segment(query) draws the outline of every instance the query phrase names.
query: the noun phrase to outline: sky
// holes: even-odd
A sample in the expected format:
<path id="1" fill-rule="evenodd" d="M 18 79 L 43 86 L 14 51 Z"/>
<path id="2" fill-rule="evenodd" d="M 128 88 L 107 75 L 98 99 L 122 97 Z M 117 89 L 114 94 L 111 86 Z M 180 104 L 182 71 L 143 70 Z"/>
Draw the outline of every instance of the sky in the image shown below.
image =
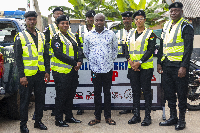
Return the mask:
<path id="1" fill-rule="evenodd" d="M 38 0 L 38 3 L 40 11 L 42 15 L 47 17 L 52 11 L 48 11 L 48 8 L 51 6 L 64 6 L 73 8 L 73 6 L 67 1 L 69 0 Z M 26 8 L 26 12 L 27 11 L 30 9 L 27 9 L 27 0 L 0 0 L 3 1 L 0 5 L 0 11 L 14 11 L 18 9 L 19 8 Z M 30 0 L 31 7 L 30 10 L 32 10 L 34 10 L 33 5 L 33 0 Z M 138 4 L 140 0 L 136 0 L 134 1 Z M 145 0 L 148 2 L 151 0 Z M 105 0 L 108 1 L 110 0 Z"/>

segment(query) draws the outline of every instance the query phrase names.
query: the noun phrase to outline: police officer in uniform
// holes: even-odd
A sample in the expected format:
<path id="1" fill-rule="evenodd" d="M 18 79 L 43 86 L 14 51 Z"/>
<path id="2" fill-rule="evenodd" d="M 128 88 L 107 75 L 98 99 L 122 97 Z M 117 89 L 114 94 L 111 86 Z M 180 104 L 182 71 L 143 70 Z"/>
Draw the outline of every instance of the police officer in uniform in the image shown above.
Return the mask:
<path id="1" fill-rule="evenodd" d="M 78 85 L 78 71 L 81 65 L 82 61 L 81 56 L 80 56 L 82 53 L 82 49 L 78 47 L 76 42 L 71 38 L 67 31 L 69 27 L 69 17 L 66 15 L 62 15 L 57 18 L 57 25 L 59 29 L 59 31 L 53 38 L 51 42 L 51 46 L 53 50 L 52 52 L 51 65 L 52 72 L 54 79 L 56 92 L 55 105 L 55 113 L 56 113 L 55 117 L 56 121 L 55 120 L 55 125 L 61 127 L 68 127 L 69 125 L 65 123 L 81 123 L 81 121 L 74 118 L 73 115 L 72 110 L 73 104 L 73 100 L 76 93 L 76 89 Z M 63 112 L 65 115 L 65 121 L 63 121 Z M 78 56 L 77 54 L 78 51 Z"/>
<path id="2" fill-rule="evenodd" d="M 124 23 L 124 28 L 120 30 L 119 29 L 117 33 L 116 34 L 116 35 L 118 39 L 118 44 L 120 44 L 123 46 L 118 46 L 118 55 L 122 55 L 125 54 L 125 45 L 130 35 L 131 31 L 132 29 L 133 31 L 132 26 L 133 19 L 132 17 L 133 13 L 129 11 L 127 11 L 121 14 L 122 15 L 123 25 Z M 119 114 L 124 114 L 131 113 L 131 110 L 122 110 L 124 111 L 120 111 Z"/>
<path id="3" fill-rule="evenodd" d="M 134 13 L 133 17 L 135 21 L 137 28 L 130 32 L 133 32 L 132 35 L 128 41 L 129 52 L 126 49 L 126 53 L 128 53 L 126 57 L 128 61 L 128 78 L 130 78 L 131 88 L 132 86 L 133 100 L 133 104 L 134 116 L 128 122 L 128 124 L 135 124 L 141 122 L 140 112 L 140 105 L 141 87 L 143 92 L 145 101 L 145 117 L 142 123 L 141 124 L 141 126 L 149 126 L 151 123 L 151 115 L 150 117 L 152 100 L 151 87 L 151 81 L 153 74 L 153 58 L 152 60 L 155 44 L 156 44 L 155 35 L 152 30 L 147 29 L 144 25 L 146 18 L 145 12 L 142 10 L 138 10 L 138 11 Z"/>
<path id="4" fill-rule="evenodd" d="M 63 8 L 61 7 L 56 7 L 53 11 L 53 17 L 55 18 L 55 22 L 51 24 L 50 24 L 46 27 L 44 31 L 46 43 L 48 47 L 49 45 L 49 53 L 50 57 L 52 55 L 52 51 L 53 51 L 51 47 L 50 46 L 50 42 L 52 38 L 59 30 L 56 23 L 56 19 L 60 16 L 63 15 L 64 11 L 63 13 Z M 68 33 L 70 36 L 71 37 L 75 40 L 73 41 L 77 41 L 75 39 L 75 37 L 69 30 L 69 26 L 68 29 Z M 53 108 L 52 113 L 51 115 L 54 116 L 55 114 L 54 110 Z"/>
<path id="5" fill-rule="evenodd" d="M 183 13 L 183 4 L 180 2 L 175 2 L 169 6 L 171 20 L 165 23 L 163 30 L 162 36 L 163 42 L 163 46 L 161 46 L 159 51 L 158 54 L 158 59 L 157 72 L 162 73 L 163 79 L 163 85 L 164 93 L 168 102 L 168 106 L 170 109 L 170 118 L 167 120 L 158 124 L 161 126 L 168 126 L 175 125 L 175 130 L 180 130 L 184 129 L 186 124 L 185 119 L 186 107 L 187 101 L 188 81 L 188 77 L 189 73 L 188 71 L 190 63 L 190 59 L 193 48 L 193 43 L 194 31 L 192 25 L 186 20 L 182 17 Z M 176 93 L 178 94 L 179 108 L 179 119 L 177 118 L 176 101 L 177 103 L 176 97 Z"/>
<path id="6" fill-rule="evenodd" d="M 55 22 L 51 24 L 50 24 L 45 28 L 44 32 L 45 36 L 46 44 L 49 44 L 50 46 L 50 41 L 54 35 L 55 34 L 59 31 L 58 26 L 57 28 L 56 20 L 59 16 L 63 15 L 64 12 L 63 11 L 62 7 L 56 7 L 53 11 L 53 17 L 55 18 Z M 75 41 L 75 37 L 69 30 L 69 26 L 68 28 L 68 33 Z M 51 50 L 52 52 L 51 46 L 50 48 L 49 52 L 50 50 L 50 56 L 51 54 Z"/>
<path id="7" fill-rule="evenodd" d="M 85 17 L 86 15 L 86 25 L 79 25 L 79 28 L 75 36 L 76 36 L 76 41 L 77 39 L 78 46 L 83 48 L 83 44 L 84 38 L 87 33 L 93 29 L 94 29 L 94 17 L 96 14 L 94 10 L 88 10 L 90 11 L 86 12 Z M 77 115 L 82 115 L 83 112 L 84 114 L 84 110 L 78 110 L 77 113 Z"/>
<path id="8" fill-rule="evenodd" d="M 26 124 L 28 120 L 28 108 L 30 96 L 33 88 L 34 88 L 35 102 L 35 119 L 34 128 L 38 128 L 42 130 L 47 130 L 47 128 L 41 121 L 41 120 L 43 116 L 43 109 L 45 102 L 45 94 L 46 90 L 45 83 L 45 79 L 49 82 L 50 65 L 48 56 L 49 52 L 48 53 L 48 48 L 45 43 L 45 38 L 43 33 L 36 29 L 35 28 L 37 21 L 37 15 L 35 11 L 29 11 L 24 14 L 24 15 L 26 23 L 26 30 L 23 31 L 18 33 L 18 34 L 15 38 L 15 46 L 14 48 L 16 56 L 16 61 L 18 69 L 20 81 L 20 129 L 22 133 L 28 133 L 29 131 Z"/>
<path id="9" fill-rule="evenodd" d="M 45 36 L 46 44 L 49 44 L 50 42 L 50 41 L 54 35 L 55 34 L 59 31 L 57 25 L 56 26 L 56 21 L 54 23 L 50 24 L 45 28 L 44 32 Z M 63 15 L 63 11 L 62 7 L 56 7 L 53 11 L 53 16 L 55 19 L 55 21 L 59 16 Z M 51 56 L 51 51 L 50 54 Z"/>
<path id="10" fill-rule="evenodd" d="M 76 34 L 76 38 L 79 46 L 83 47 L 83 44 L 84 38 L 87 33 L 95 28 L 94 25 L 94 17 L 96 14 L 94 10 L 88 10 L 90 11 L 86 12 L 85 17 L 86 15 L 86 25 L 79 25 L 79 28 Z"/>

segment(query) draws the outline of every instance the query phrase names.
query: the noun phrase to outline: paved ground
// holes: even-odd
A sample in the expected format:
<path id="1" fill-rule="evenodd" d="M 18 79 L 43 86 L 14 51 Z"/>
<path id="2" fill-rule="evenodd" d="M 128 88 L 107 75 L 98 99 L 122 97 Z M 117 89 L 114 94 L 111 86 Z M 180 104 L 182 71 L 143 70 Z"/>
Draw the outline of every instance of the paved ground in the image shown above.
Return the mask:
<path id="1" fill-rule="evenodd" d="M 76 110 L 73 111 L 75 119 L 76 118 L 82 120 L 82 124 L 69 124 L 69 127 L 63 128 L 55 126 L 54 122 L 54 118 L 51 114 L 51 110 L 45 111 L 44 110 L 43 123 L 48 127 L 48 131 L 42 131 L 38 129 L 33 128 L 34 120 L 33 122 L 32 117 L 34 110 L 34 106 L 31 106 L 29 110 L 29 116 L 28 127 L 30 131 L 30 133 L 40 133 L 44 132 L 49 133 L 99 133 L 130 133 L 128 132 L 137 133 L 173 133 L 178 132 L 174 130 L 174 126 L 166 127 L 160 127 L 158 122 L 162 121 L 162 111 L 158 110 L 159 111 L 152 111 L 151 115 L 152 119 L 152 123 L 150 126 L 146 127 L 141 127 L 140 123 L 132 125 L 127 124 L 128 120 L 134 115 L 131 113 L 123 115 L 119 115 L 119 110 L 112 110 L 112 118 L 116 121 L 117 125 L 112 126 L 107 124 L 104 119 L 102 119 L 101 123 L 98 124 L 94 126 L 88 126 L 88 122 L 93 119 L 94 119 L 94 115 L 93 114 L 94 110 L 85 110 L 85 113 L 82 115 L 76 115 Z M 186 116 L 186 120 L 187 124 L 185 129 L 182 131 L 178 131 L 180 133 L 200 133 L 200 111 L 187 111 Z M 19 126 L 20 121 L 16 121 L 0 117 L 0 133 L 20 133 Z M 166 108 L 166 117 L 169 118 L 169 110 L 170 109 Z M 144 117 L 144 109 L 143 111 L 142 109 L 141 114 L 142 120 Z M 103 118 L 103 114 L 102 117 Z"/>

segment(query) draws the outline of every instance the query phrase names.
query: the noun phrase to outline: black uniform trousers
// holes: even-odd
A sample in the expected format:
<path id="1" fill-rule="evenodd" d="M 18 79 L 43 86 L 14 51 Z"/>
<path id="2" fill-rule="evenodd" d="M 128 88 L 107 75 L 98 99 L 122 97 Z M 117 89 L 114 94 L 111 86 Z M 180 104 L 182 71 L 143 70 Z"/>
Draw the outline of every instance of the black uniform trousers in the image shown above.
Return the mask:
<path id="1" fill-rule="evenodd" d="M 102 98 L 101 94 L 102 90 L 102 85 L 103 87 L 104 99 L 104 115 L 105 119 L 111 118 L 111 93 L 110 91 L 112 83 L 112 73 L 113 73 L 111 69 L 108 73 L 95 73 L 91 71 L 92 76 L 92 80 L 94 87 L 94 96 L 95 110 L 95 114 L 94 112 L 96 119 L 101 120 L 102 104 Z"/>
<path id="2" fill-rule="evenodd" d="M 139 71 L 135 71 L 131 69 L 128 69 L 128 78 L 130 78 L 130 80 L 133 96 L 133 109 L 137 108 L 140 109 L 140 103 L 141 91 L 141 87 L 143 92 L 145 101 L 145 115 L 149 115 L 151 111 L 152 100 L 151 87 L 151 81 L 153 74 L 153 69 L 142 69 Z"/>
<path id="3" fill-rule="evenodd" d="M 60 73 L 53 71 L 53 75 L 54 79 L 56 92 L 55 105 L 55 117 L 56 121 L 60 121 L 63 120 L 63 112 L 65 115 L 65 119 L 69 119 L 73 117 L 72 109 L 73 107 L 73 100 L 75 96 L 77 87 L 78 85 L 78 71 L 75 71 L 73 67 L 71 71 L 71 72 L 67 74 L 61 73 Z"/>
<path id="4" fill-rule="evenodd" d="M 28 120 L 28 107 L 30 100 L 30 96 L 32 92 L 33 87 L 34 88 L 35 102 L 35 121 L 37 122 L 41 121 L 41 120 L 43 116 L 43 112 L 45 101 L 46 86 L 45 83 L 44 79 L 45 73 L 43 72 L 39 72 L 32 76 L 26 76 L 28 83 L 27 87 L 25 87 L 20 84 L 20 122 L 21 120 L 20 126 L 25 126 Z"/>
<path id="5" fill-rule="evenodd" d="M 170 109 L 171 110 L 176 110 L 176 101 L 177 103 L 176 93 L 176 91 L 178 95 L 179 105 L 178 103 L 180 113 L 181 112 L 185 112 L 187 107 L 187 99 L 188 85 L 188 81 L 189 73 L 187 68 L 186 71 L 186 76 L 182 78 L 179 78 L 178 75 L 178 71 L 180 67 L 170 66 L 165 66 L 164 64 L 163 69 L 163 79 L 162 77 L 163 83 L 163 87 L 165 96 L 168 101 L 168 106 Z"/>

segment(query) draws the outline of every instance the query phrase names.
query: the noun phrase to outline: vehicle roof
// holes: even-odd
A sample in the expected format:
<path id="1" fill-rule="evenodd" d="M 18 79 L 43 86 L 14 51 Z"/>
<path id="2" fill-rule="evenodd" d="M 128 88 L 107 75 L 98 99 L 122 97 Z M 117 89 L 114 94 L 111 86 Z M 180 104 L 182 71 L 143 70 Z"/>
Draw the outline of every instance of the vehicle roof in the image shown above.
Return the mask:
<path id="1" fill-rule="evenodd" d="M 7 21 L 14 22 L 17 27 L 19 31 L 23 31 L 25 28 L 25 21 L 20 19 L 10 18 L 0 18 L 0 22 L 3 21 Z"/>

